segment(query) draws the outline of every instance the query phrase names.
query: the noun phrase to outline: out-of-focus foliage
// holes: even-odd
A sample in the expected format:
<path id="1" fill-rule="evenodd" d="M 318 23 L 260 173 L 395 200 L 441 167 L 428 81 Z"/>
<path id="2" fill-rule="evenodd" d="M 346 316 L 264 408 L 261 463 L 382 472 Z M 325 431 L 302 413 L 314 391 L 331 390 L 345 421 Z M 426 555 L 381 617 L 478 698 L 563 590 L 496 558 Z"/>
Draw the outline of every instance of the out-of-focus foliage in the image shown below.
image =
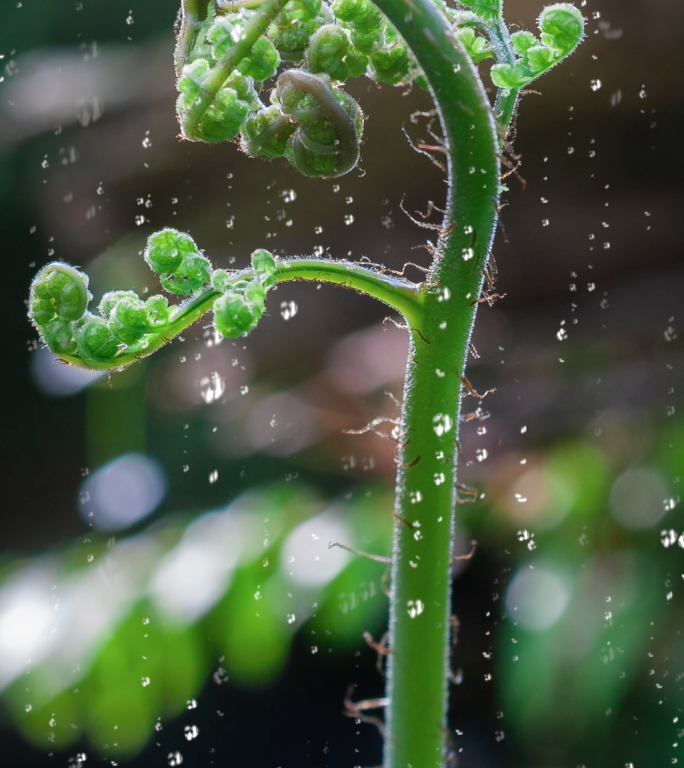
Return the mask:
<path id="1" fill-rule="evenodd" d="M 92 535 L 67 549 L 7 568 L 0 591 L 3 656 L 0 665 L 5 700 L 22 732 L 39 747 L 61 749 L 86 736 L 95 749 L 122 756 L 137 752 L 153 735 L 156 721 L 177 716 L 200 691 L 211 674 L 214 683 L 258 687 L 270 684 L 286 664 L 292 639 L 297 629 L 311 636 L 311 653 L 317 653 L 319 643 L 346 650 L 356 647 L 363 631 L 379 629 L 387 606 L 382 584 L 385 565 L 329 545 L 333 542 L 372 551 L 388 551 L 391 528 L 387 494 L 367 487 L 355 500 L 328 505 L 304 487 L 283 486 L 248 493 L 226 507 L 193 518 L 171 517 L 137 535 L 117 542 Z M 28 652 L 34 661 L 27 673 L 23 659 Z"/>
<path id="2" fill-rule="evenodd" d="M 136 752 L 153 736 L 155 723 L 178 715 L 206 684 L 266 687 L 281 673 L 297 630 L 315 655 L 322 645 L 350 650 L 358 646 L 363 631 L 381 631 L 385 615 L 386 566 L 328 545 L 333 541 L 384 555 L 389 550 L 391 522 L 389 493 L 370 487 L 358 489 L 351 500 L 328 504 L 304 486 L 285 485 L 248 493 L 226 507 L 193 517 L 168 517 L 137 535 L 115 541 L 93 535 L 63 550 L 7 567 L 0 590 L 0 625 L 5 629 L 13 616 L 15 633 L 3 634 L 3 696 L 17 724 L 31 741 L 44 747 L 64 747 L 87 736 L 93 748 L 122 756 Z M 684 443 L 684 422 L 673 422 L 638 464 L 617 465 L 593 440 L 577 437 L 531 450 L 521 473 L 503 456 L 484 482 L 484 499 L 461 508 L 465 535 L 477 537 L 484 552 L 494 554 L 516 542 L 505 577 L 492 598 L 499 625 L 492 642 L 491 672 L 499 687 L 504 731 L 540 757 L 575 742 L 605 746 L 629 701 L 647 680 L 653 696 L 663 691 L 662 728 L 677 717 L 684 667 L 677 660 L 677 637 L 673 630 L 684 614 L 678 575 L 684 543 L 684 530 L 677 521 L 677 445 Z M 643 737 L 664 760 L 672 748 L 660 744 L 661 727 Z M 22 659 L 28 651 L 34 660 L 27 674 Z M 626 496 L 622 491 L 632 477 L 638 481 Z"/>

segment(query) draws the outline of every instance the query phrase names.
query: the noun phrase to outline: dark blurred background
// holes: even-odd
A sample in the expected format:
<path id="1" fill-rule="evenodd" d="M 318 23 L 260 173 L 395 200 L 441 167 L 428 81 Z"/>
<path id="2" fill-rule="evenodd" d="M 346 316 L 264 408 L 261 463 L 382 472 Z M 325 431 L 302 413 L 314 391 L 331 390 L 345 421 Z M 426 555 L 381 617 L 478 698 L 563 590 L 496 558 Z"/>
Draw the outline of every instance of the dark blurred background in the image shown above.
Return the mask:
<path id="1" fill-rule="evenodd" d="M 406 348 L 405 333 L 384 322 L 387 310 L 350 291 L 286 284 L 269 296 L 268 316 L 247 339 L 219 344 L 201 323 L 160 353 L 122 374 L 98 378 L 55 365 L 26 320 L 25 298 L 36 269 L 57 258 L 87 269 L 96 298 L 110 288 L 159 289 L 139 255 L 150 232 L 169 225 L 189 232 L 218 266 L 244 266 L 252 249 L 370 259 L 397 270 L 407 261 L 427 265 L 426 235 L 404 214 L 444 205 L 443 173 L 412 151 L 400 127 L 415 139 L 428 138 L 426 123 L 410 116 L 429 107 L 429 97 L 355 80 L 349 88 L 367 114 L 362 169 L 331 183 L 305 180 L 284 164 L 248 159 L 233 145 L 210 147 L 178 141 L 172 62 L 175 0 L 2 0 L 0 6 L 0 215 L 3 231 L 5 360 L 2 444 L 3 528 L 0 568 L 0 762 L 3 766 L 164 765 L 326 768 L 380 765 L 382 743 L 375 726 L 343 717 L 343 700 L 351 683 L 355 699 L 383 695 L 374 652 L 361 638 L 365 629 L 380 637 L 387 619 L 382 566 L 326 547 L 331 540 L 388 553 L 394 452 L 390 440 L 343 432 L 398 413 Z M 539 81 L 521 103 L 515 144 L 524 183 L 512 176 L 494 252 L 501 300 L 479 312 L 469 376 L 477 390 L 496 389 L 483 403 L 466 400 L 466 412 L 481 412 L 464 426 L 462 479 L 482 493 L 477 503 L 459 506 L 459 547 L 478 540 L 476 555 L 455 572 L 454 611 L 460 620 L 451 703 L 451 737 L 459 768 L 642 768 L 684 761 L 683 526 L 680 495 L 684 456 L 682 119 L 684 6 L 674 0 L 583 0 L 588 37 L 573 58 Z M 541 7 L 530 0 L 507 0 L 506 20 L 531 29 Z"/>

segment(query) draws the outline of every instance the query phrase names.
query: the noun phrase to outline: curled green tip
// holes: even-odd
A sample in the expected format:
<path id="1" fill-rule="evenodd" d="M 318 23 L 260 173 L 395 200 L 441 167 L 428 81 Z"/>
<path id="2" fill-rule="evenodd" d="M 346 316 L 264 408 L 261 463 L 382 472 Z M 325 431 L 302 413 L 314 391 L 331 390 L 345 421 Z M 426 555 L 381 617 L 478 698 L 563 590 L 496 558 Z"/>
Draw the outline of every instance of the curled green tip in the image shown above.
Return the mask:
<path id="1" fill-rule="evenodd" d="M 559 52 L 562 57 L 566 56 L 573 52 L 584 37 L 584 19 L 578 8 L 568 3 L 560 3 L 544 8 L 538 20 L 538 25 L 541 32 L 541 40 L 544 45 Z"/>
<path id="2" fill-rule="evenodd" d="M 37 327 L 42 327 L 55 318 L 70 321 L 75 321 L 81 318 L 85 312 L 91 296 L 88 290 L 88 276 L 69 265 L 59 262 L 53 262 L 40 270 L 31 284 L 29 304 L 29 316 Z"/>
<path id="3" fill-rule="evenodd" d="M 548 71 L 575 50 L 584 36 L 584 19 L 580 11 L 574 6 L 568 3 L 560 3 L 544 8 L 538 19 L 538 24 L 541 34 L 541 40 L 529 31 L 519 31 L 511 35 L 511 44 L 518 57 L 513 64 L 495 64 L 491 71 L 492 80 L 497 87 L 505 89 L 520 89 Z"/>
<path id="4" fill-rule="evenodd" d="M 171 228 L 166 228 L 151 235 L 144 252 L 144 259 L 152 270 L 160 274 L 175 274 L 181 266 L 185 257 L 200 253 L 193 239 L 188 235 Z"/>

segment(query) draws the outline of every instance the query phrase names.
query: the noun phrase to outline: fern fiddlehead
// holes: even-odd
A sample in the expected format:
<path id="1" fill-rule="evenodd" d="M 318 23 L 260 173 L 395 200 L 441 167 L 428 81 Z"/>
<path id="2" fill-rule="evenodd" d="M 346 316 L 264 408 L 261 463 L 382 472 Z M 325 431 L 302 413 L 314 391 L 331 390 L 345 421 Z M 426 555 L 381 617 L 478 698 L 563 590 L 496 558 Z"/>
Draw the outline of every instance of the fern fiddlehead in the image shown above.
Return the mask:
<path id="1" fill-rule="evenodd" d="M 277 281 L 314 280 L 351 287 L 387 303 L 407 318 L 411 341 L 401 426 L 406 437 L 398 463 L 395 538 L 392 578 L 386 756 L 386 768 L 445 764 L 446 666 L 449 654 L 450 573 L 461 390 L 469 341 L 497 219 L 500 186 L 498 157 L 522 88 L 570 54 L 583 38 L 584 19 L 575 7 L 563 2 L 545 8 L 538 19 L 540 38 L 525 30 L 510 34 L 502 15 L 502 0 L 463 0 L 456 9 L 439 0 L 260 0 L 229 2 L 183 0 L 176 52 L 179 121 L 185 138 L 213 143 L 237 139 L 247 154 L 285 159 L 306 176 L 330 178 L 350 172 L 358 163 L 363 124 L 361 109 L 342 87 L 346 79 L 366 75 L 379 82 L 426 86 L 434 98 L 447 150 L 449 193 L 442 233 L 428 277 L 420 286 L 359 264 L 313 259 L 277 259 L 265 250 L 255 251 L 248 269 L 231 271 L 214 268 L 188 235 L 167 228 L 150 236 L 144 257 L 166 291 L 183 299 L 172 307 L 162 294 L 143 300 L 131 291 L 109 292 L 101 300 L 98 314 L 89 312 L 88 276 L 70 266 L 53 262 L 38 273 L 31 287 L 30 316 L 46 345 L 66 362 L 97 369 L 120 369 L 153 352 L 210 311 L 216 332 L 230 338 L 248 333 L 265 313 L 267 292 Z M 492 110 L 475 65 L 486 59 L 495 59 L 490 76 L 498 91 Z M 263 99 L 265 83 L 275 78 L 268 100 Z M 299 65 L 276 74 L 281 62 Z"/>

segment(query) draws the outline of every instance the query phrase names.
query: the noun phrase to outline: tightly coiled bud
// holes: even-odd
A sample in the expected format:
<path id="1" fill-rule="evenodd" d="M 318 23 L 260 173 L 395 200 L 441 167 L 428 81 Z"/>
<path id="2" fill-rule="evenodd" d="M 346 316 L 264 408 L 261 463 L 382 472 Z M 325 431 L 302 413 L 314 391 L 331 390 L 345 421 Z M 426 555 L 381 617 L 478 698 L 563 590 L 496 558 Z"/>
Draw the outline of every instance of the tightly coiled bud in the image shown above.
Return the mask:
<path id="1" fill-rule="evenodd" d="M 82 361 L 87 364 L 109 362 L 116 356 L 119 350 L 119 343 L 108 326 L 104 318 L 87 313 L 78 323 L 76 335 L 76 346 L 78 354 Z"/>
<path id="2" fill-rule="evenodd" d="M 281 19 L 278 26 L 273 27 L 269 37 L 279 52 L 282 59 L 297 63 L 301 62 L 312 35 L 326 22 L 322 19 L 314 19 L 306 21 L 297 19 L 292 20 L 285 25 Z"/>
<path id="3" fill-rule="evenodd" d="M 160 275 L 160 282 L 166 290 L 177 295 L 186 296 L 200 290 L 211 282 L 212 266 L 208 259 L 198 254 L 191 254 L 184 257 L 180 268 L 173 274 Z"/>
<path id="4" fill-rule="evenodd" d="M 335 0 L 332 5 L 333 11 L 338 19 L 346 22 L 358 30 L 365 29 L 367 30 L 382 27 L 383 23 L 383 17 L 375 5 L 369 0 Z"/>
<path id="5" fill-rule="evenodd" d="M 194 241 L 189 235 L 170 228 L 166 228 L 152 235 L 149 239 L 144 254 L 145 260 L 154 271 L 160 274 L 160 282 L 169 292 L 184 296 L 187 296 L 210 283 L 212 267 L 208 259 L 200 254 Z"/>
<path id="6" fill-rule="evenodd" d="M 327 74 L 332 80 L 344 81 L 349 77 L 350 69 L 345 59 L 350 47 L 350 43 L 346 33 L 339 25 L 329 24 L 323 26 L 312 36 L 306 54 L 307 63 L 311 72 L 315 74 L 322 73 Z"/>
<path id="7" fill-rule="evenodd" d="M 145 305 L 147 313 L 148 326 L 153 330 L 166 325 L 170 320 L 170 309 L 168 300 L 165 296 L 159 295 L 155 295 L 146 300 Z"/>
<path id="8" fill-rule="evenodd" d="M 280 108 L 283 117 L 296 127 L 287 142 L 284 157 L 307 177 L 332 178 L 345 174 L 354 168 L 359 159 L 359 144 L 363 126 L 363 116 L 355 100 L 340 89 L 331 89 L 323 78 L 298 70 L 289 70 L 281 74 L 276 84 L 274 100 Z M 257 136 L 252 142 L 252 146 L 261 144 L 261 137 Z"/>
<path id="9" fill-rule="evenodd" d="M 58 355 L 73 355 L 76 351 L 75 328 L 75 323 L 56 316 L 44 326 L 40 330 L 43 340 L 50 350 Z"/>
<path id="10" fill-rule="evenodd" d="M 403 42 L 397 42 L 387 48 L 374 51 L 371 56 L 371 61 L 373 73 L 376 80 L 392 84 L 397 84 L 404 81 L 408 75 L 410 66 L 410 62 L 408 49 Z"/>
<path id="11" fill-rule="evenodd" d="M 197 246 L 191 236 L 172 228 L 165 228 L 149 236 L 143 258 L 153 271 L 161 274 L 165 273 L 172 274 L 179 269 L 185 257 L 189 255 L 194 255 L 199 253 Z"/>
<path id="12" fill-rule="evenodd" d="M 284 116 L 277 104 L 266 108 L 261 109 L 250 116 L 243 127 L 241 144 L 243 151 L 250 155 L 257 155 L 268 158 L 276 158 L 284 156 L 288 143 L 296 128 L 290 119 Z"/>
<path id="13" fill-rule="evenodd" d="M 98 310 L 101 316 L 108 320 L 111 313 L 117 303 L 125 298 L 138 299 L 138 295 L 133 291 L 125 290 L 108 291 L 103 295 L 98 306 Z"/>
<path id="14" fill-rule="evenodd" d="M 214 312 L 214 327 L 216 331 L 226 338 L 235 338 L 247 334 L 256 326 L 264 311 L 263 302 L 259 303 L 251 300 L 243 293 L 235 291 L 224 293 L 216 299 L 213 306 Z"/>
<path id="15" fill-rule="evenodd" d="M 79 320 L 85 312 L 91 296 L 88 291 L 88 276 L 78 270 L 66 264 L 55 262 L 44 267 L 36 276 L 31 284 L 29 304 L 29 314 L 34 323 L 40 328 L 44 326 L 55 317 L 69 321 Z"/>
<path id="16" fill-rule="evenodd" d="M 249 54 L 238 63 L 237 68 L 240 73 L 257 81 L 262 81 L 274 76 L 280 63 L 280 57 L 273 43 L 267 37 L 260 37 L 253 45 Z M 243 28 L 243 23 L 241 18 L 223 16 L 216 19 L 208 32 L 207 37 L 211 44 L 213 54 L 216 59 L 222 59 L 241 37 Z"/>
<path id="17" fill-rule="evenodd" d="M 272 287 L 275 283 L 276 261 L 275 257 L 268 251 L 264 249 L 258 249 L 252 253 L 251 258 L 252 267 L 261 279 L 261 284 L 266 287 Z"/>
<path id="18" fill-rule="evenodd" d="M 111 311 L 107 324 L 109 329 L 117 340 L 127 345 L 135 343 L 146 333 L 150 330 L 147 307 L 143 301 L 137 297 L 129 297 L 123 298 L 115 304 Z"/>

